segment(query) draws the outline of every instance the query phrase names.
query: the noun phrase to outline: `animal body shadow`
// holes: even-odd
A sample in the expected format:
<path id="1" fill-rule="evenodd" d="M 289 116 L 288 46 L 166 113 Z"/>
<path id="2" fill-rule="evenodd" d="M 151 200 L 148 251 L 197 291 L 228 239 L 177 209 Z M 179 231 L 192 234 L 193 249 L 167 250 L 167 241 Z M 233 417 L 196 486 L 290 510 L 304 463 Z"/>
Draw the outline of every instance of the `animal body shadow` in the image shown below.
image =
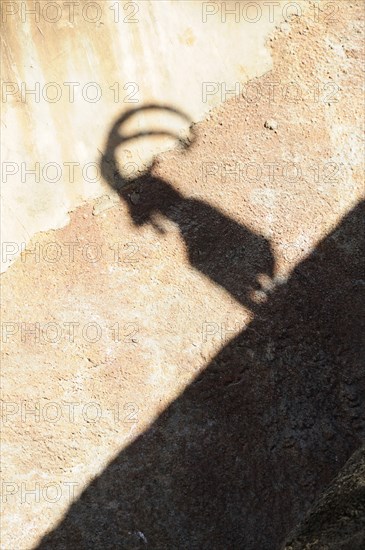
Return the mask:
<path id="1" fill-rule="evenodd" d="M 144 198 L 136 209 L 130 206 L 135 224 L 147 223 L 155 212 L 174 220 L 187 247 L 192 265 L 223 287 L 242 303 L 254 308 L 255 316 L 249 327 L 228 343 L 178 399 L 167 408 L 149 429 L 124 450 L 84 491 L 57 527 L 42 540 L 37 549 L 135 549 L 139 548 L 200 550 L 204 549 L 275 550 L 364 438 L 363 404 L 365 400 L 364 373 L 362 359 L 364 348 L 362 315 L 364 310 L 363 251 L 363 203 L 354 208 L 341 222 L 292 273 L 286 284 L 277 287 L 265 304 L 255 306 L 249 298 L 258 273 L 272 274 L 273 264 L 269 243 L 259 235 L 229 219 L 216 209 L 202 202 L 184 198 L 166 182 L 149 180 L 148 174 L 137 183 Z M 221 262 L 214 259 L 214 251 L 225 249 L 225 257 Z M 243 240 L 245 252 L 242 257 L 236 252 Z M 201 255 L 198 251 L 205 242 L 206 248 Z"/>

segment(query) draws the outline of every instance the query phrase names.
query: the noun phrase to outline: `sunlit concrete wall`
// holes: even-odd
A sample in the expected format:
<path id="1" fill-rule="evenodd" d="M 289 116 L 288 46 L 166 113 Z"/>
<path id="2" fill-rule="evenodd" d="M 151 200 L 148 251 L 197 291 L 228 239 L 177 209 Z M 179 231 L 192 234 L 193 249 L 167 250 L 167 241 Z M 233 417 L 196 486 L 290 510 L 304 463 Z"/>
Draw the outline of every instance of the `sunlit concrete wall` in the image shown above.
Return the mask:
<path id="1" fill-rule="evenodd" d="M 40 2 L 29 1 L 1 2 L 3 32 L 2 37 L 2 198 L 3 240 L 1 269 L 5 270 L 32 236 L 37 232 L 60 227 L 68 222 L 68 213 L 87 199 L 110 192 L 102 178 L 98 166 L 108 132 L 115 119 L 124 111 L 150 103 L 167 104 L 186 113 L 192 121 L 198 121 L 214 106 L 238 93 L 246 93 L 241 84 L 270 70 L 271 58 L 266 44 L 270 34 L 279 22 L 290 18 L 296 9 L 283 2 L 248 2 L 152 1 L 128 2 L 122 1 Z M 120 163 L 130 162 L 145 165 L 152 154 L 171 146 L 171 138 L 138 143 L 132 148 L 121 151 Z M 174 128 L 180 132 L 187 121 L 155 110 L 152 119 L 142 114 L 134 122 L 138 129 Z"/>

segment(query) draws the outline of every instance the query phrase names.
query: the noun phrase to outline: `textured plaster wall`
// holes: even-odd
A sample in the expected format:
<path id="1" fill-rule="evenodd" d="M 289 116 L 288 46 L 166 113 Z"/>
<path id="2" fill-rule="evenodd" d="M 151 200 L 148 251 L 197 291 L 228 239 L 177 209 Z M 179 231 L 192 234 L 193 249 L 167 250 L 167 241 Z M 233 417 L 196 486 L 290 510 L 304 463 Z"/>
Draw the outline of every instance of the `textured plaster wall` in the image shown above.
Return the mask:
<path id="1" fill-rule="evenodd" d="M 105 203 L 97 197 L 71 212 L 69 225 L 33 236 L 28 245 L 32 252 L 39 246 L 40 254 L 23 253 L 2 276 L 3 376 L 2 479 L 3 549 L 126 548 L 244 548 L 248 550 L 276 550 L 364 439 L 364 400 L 362 303 L 363 275 L 363 223 L 360 202 L 364 195 L 363 112 L 363 1 L 341 2 L 334 22 L 326 9 L 314 19 L 312 7 L 307 15 L 280 25 L 268 42 L 274 69 L 250 83 L 270 91 L 270 83 L 277 82 L 275 100 L 266 93 L 252 103 L 242 96 L 217 107 L 195 127 L 196 141 L 188 150 L 177 149 L 161 156 L 153 169 L 153 186 L 146 180 L 133 204 L 129 196 Z M 113 106 L 113 114 L 103 122 L 102 144 L 115 118 L 126 105 Z M 296 81 L 301 91 L 300 98 L 282 94 L 287 83 Z M 142 215 L 154 212 L 145 225 L 134 224 L 131 209 Z M 244 167 L 253 162 L 262 175 L 255 179 Z M 43 215 L 37 197 L 32 204 L 37 215 Z M 77 243 L 72 259 L 65 244 Z M 91 259 L 83 253 L 92 242 Z M 213 169 L 203 176 L 207 161 Z M 52 260 L 56 246 L 62 255 Z"/>
<path id="2" fill-rule="evenodd" d="M 263 6 L 261 17 L 247 2 L 240 2 L 238 15 L 228 14 L 238 3 L 228 2 L 224 3 L 193 1 L 94 2 L 87 10 L 88 1 L 81 3 L 73 9 L 60 0 L 56 4 L 59 8 L 46 7 L 49 3 L 39 2 L 37 14 L 27 13 L 35 9 L 34 1 L 3 2 L 2 69 L 2 152 L 3 166 L 2 183 L 3 241 L 16 244 L 5 246 L 1 267 L 5 269 L 17 255 L 17 251 L 37 232 L 59 227 L 68 222 L 68 213 L 86 199 L 104 194 L 106 189 L 97 166 L 111 122 L 125 109 L 151 103 L 166 104 L 183 111 L 193 121 L 199 121 L 208 110 L 230 96 L 208 86 L 206 98 L 202 93 L 204 82 L 225 84 L 228 90 L 271 69 L 272 63 L 266 41 L 277 23 L 283 19 L 281 5 L 273 10 Z M 142 166 L 155 153 L 173 145 L 170 138 L 159 138 L 122 151 L 120 160 L 122 164 L 133 162 L 128 172 Z M 181 118 L 155 112 L 152 119 L 143 114 L 136 123 L 140 132 L 147 121 L 155 129 L 170 129 L 181 130 L 189 124 Z M 36 175 L 30 174 L 26 170 L 36 170 Z M 24 92 L 36 89 L 36 94 Z"/>

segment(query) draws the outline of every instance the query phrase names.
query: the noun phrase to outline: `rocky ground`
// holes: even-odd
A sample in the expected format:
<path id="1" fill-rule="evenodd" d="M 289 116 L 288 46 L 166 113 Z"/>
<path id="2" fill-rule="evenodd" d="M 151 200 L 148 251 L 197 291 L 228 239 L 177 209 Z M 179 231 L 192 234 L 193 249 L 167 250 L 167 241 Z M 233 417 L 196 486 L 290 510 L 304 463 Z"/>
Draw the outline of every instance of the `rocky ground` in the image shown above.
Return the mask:
<path id="1" fill-rule="evenodd" d="M 188 149 L 178 149 L 158 158 L 150 172 L 127 191 L 83 206 L 73 213 L 68 227 L 36 236 L 18 261 L 2 276 L 3 380 L 3 520 L 2 549 L 48 548 L 164 548 L 272 550 L 281 547 L 291 531 L 311 512 L 285 548 L 361 548 L 362 538 L 360 519 L 342 538 L 333 532 L 342 529 L 342 519 L 323 529 L 317 521 L 333 495 L 331 488 L 313 509 L 314 503 L 364 440 L 363 301 L 363 146 L 363 1 L 340 2 L 338 15 L 302 16 L 282 25 L 271 38 L 274 70 L 244 88 L 239 98 L 230 100 L 193 128 L 195 138 Z M 339 518 L 350 515 L 363 495 L 364 472 L 349 465 L 339 485 Z"/>
<path id="2" fill-rule="evenodd" d="M 363 447 L 356 451 L 317 501 L 305 519 L 295 530 L 289 538 L 288 542 L 285 546 L 285 550 L 321 549 L 336 550 L 351 550 L 364 547 L 365 543 L 365 488 L 364 484 L 365 474 L 365 448 Z"/>

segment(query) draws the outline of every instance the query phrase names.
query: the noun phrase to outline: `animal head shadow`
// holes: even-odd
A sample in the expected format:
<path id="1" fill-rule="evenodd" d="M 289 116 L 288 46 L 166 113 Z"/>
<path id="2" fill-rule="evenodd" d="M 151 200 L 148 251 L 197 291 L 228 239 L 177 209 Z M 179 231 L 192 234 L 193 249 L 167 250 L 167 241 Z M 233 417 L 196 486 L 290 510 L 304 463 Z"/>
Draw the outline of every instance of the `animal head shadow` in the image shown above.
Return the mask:
<path id="1" fill-rule="evenodd" d="M 185 196 L 167 181 L 152 174 L 154 159 L 146 169 L 130 178 L 123 176 L 118 166 L 116 151 L 120 146 L 147 136 L 166 136 L 176 138 L 184 149 L 188 148 L 195 140 L 194 128 L 186 115 L 173 107 L 155 105 L 151 104 L 128 111 L 120 116 L 113 125 L 107 139 L 105 151 L 101 159 L 101 169 L 103 177 L 118 194 L 128 207 L 130 218 L 136 226 L 150 224 L 160 233 L 166 232 L 160 224 L 160 218 L 171 220 L 178 228 L 186 246 L 189 262 L 193 267 L 230 293 L 237 301 L 253 310 L 258 306 L 255 296 L 257 291 L 263 291 L 257 277 L 263 274 L 271 279 L 274 273 L 274 258 L 270 243 L 267 239 L 244 224 L 239 223 L 205 201 Z M 175 132 L 153 130 L 129 134 L 125 133 L 125 125 L 135 114 L 149 110 L 164 110 L 177 115 L 190 124 L 190 137 L 183 141 Z M 138 201 L 132 200 L 134 194 L 138 196 Z"/>
<path id="2" fill-rule="evenodd" d="M 119 147 L 139 140 L 148 137 L 168 137 L 176 139 L 180 146 L 185 149 L 189 147 L 195 139 L 194 129 L 190 118 L 182 111 L 167 105 L 147 104 L 140 107 L 128 110 L 121 115 L 114 123 L 108 135 L 104 153 L 102 153 L 100 164 L 102 176 L 112 188 L 122 195 L 125 189 L 129 189 L 134 186 L 151 171 L 154 161 L 141 172 L 136 171 L 133 177 L 125 177 L 120 171 L 116 157 L 116 152 Z M 132 118 L 141 113 L 145 113 L 149 111 L 165 111 L 166 113 L 175 115 L 190 125 L 190 135 L 188 139 L 184 139 L 175 132 L 168 130 L 153 130 L 136 132 L 131 134 L 125 132 L 125 126 Z"/>

